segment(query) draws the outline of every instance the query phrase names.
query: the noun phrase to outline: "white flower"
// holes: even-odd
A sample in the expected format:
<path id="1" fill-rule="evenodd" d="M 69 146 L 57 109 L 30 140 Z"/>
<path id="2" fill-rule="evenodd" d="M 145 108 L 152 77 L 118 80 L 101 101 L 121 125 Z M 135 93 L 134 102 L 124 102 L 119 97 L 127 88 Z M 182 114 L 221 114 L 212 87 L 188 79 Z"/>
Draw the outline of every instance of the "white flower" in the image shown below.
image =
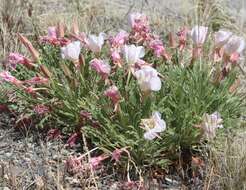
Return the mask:
<path id="1" fill-rule="evenodd" d="M 93 35 L 89 35 L 87 41 L 88 44 L 87 44 L 90 50 L 96 53 L 100 52 L 102 47 L 104 43 L 105 37 L 106 39 L 106 34 L 104 33 L 100 33 L 99 36 Z"/>
<path id="2" fill-rule="evenodd" d="M 201 125 L 201 129 L 202 128 L 204 132 L 204 136 L 209 139 L 213 139 L 215 137 L 216 133 L 216 129 L 219 128 L 223 128 L 222 121 L 223 123 L 223 120 L 218 112 L 214 112 L 213 114 L 209 115 L 210 114 L 205 114 L 203 117 L 203 121 Z"/>
<path id="3" fill-rule="evenodd" d="M 161 119 L 161 115 L 158 111 L 152 113 L 152 117 L 149 119 L 142 119 L 141 122 L 141 126 L 147 131 L 144 134 L 144 138 L 148 140 L 152 140 L 157 137 L 158 137 L 158 133 L 162 132 L 166 129 L 166 125 L 165 121 Z"/>
<path id="4" fill-rule="evenodd" d="M 161 81 L 159 77 L 158 76 L 158 72 L 153 68 L 149 66 L 144 66 L 139 70 L 134 73 L 134 74 L 137 79 L 139 86 L 140 84 L 140 89 L 144 92 L 155 91 L 159 91 L 161 88 Z"/>
<path id="5" fill-rule="evenodd" d="M 193 27 L 190 34 L 193 41 L 197 46 L 201 45 L 205 42 L 208 30 L 208 27 L 202 26 L 197 26 Z"/>
<path id="6" fill-rule="evenodd" d="M 142 14 L 137 12 L 135 13 L 131 13 L 128 18 L 128 23 L 131 27 L 132 26 L 135 24 L 135 20 L 138 19 L 140 19 L 142 16 Z"/>
<path id="7" fill-rule="evenodd" d="M 126 44 L 123 48 L 123 54 L 126 61 L 129 65 L 132 65 L 136 63 L 139 59 L 144 57 L 145 53 L 144 48 L 143 46 L 127 45 Z"/>
<path id="8" fill-rule="evenodd" d="M 146 19 L 146 16 L 145 15 L 138 12 L 134 13 L 131 13 L 128 18 L 128 23 L 131 27 L 135 27 L 134 26 L 136 22 L 136 20 L 141 20 Z"/>
<path id="9" fill-rule="evenodd" d="M 216 31 L 214 36 L 215 38 L 215 46 L 217 47 L 221 47 L 226 44 L 229 39 L 232 35 L 232 32 L 228 31 L 220 30 L 217 32 Z"/>
<path id="10" fill-rule="evenodd" d="M 231 54 L 236 53 L 241 54 L 245 47 L 245 42 L 243 38 L 235 35 L 233 35 L 224 46 L 224 50 L 227 55 L 233 55 Z"/>
<path id="11" fill-rule="evenodd" d="M 79 41 L 75 41 L 70 43 L 66 46 L 64 47 L 61 47 L 61 55 L 63 59 L 67 59 L 73 61 L 75 61 L 79 59 L 79 55 L 81 50 L 81 46 Z"/>

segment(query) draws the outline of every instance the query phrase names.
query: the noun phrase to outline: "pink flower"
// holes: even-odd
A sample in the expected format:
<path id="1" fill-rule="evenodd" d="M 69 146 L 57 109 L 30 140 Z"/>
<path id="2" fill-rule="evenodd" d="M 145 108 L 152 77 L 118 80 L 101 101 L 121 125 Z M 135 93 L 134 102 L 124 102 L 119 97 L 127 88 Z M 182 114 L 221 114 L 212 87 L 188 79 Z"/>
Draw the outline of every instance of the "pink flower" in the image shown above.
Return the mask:
<path id="1" fill-rule="evenodd" d="M 170 57 L 167 53 L 165 49 L 162 41 L 158 39 L 153 39 L 155 40 L 150 41 L 149 46 L 154 52 L 154 53 L 157 57 L 161 57 L 162 56 L 167 60 L 171 59 L 170 58 Z"/>
<path id="2" fill-rule="evenodd" d="M 179 50 L 181 51 L 185 48 L 187 40 L 188 29 L 185 27 L 183 27 L 177 34 L 177 35 L 179 38 Z"/>
<path id="3" fill-rule="evenodd" d="M 57 37 L 57 31 L 56 27 L 52 26 L 50 27 L 48 27 L 48 37 L 56 39 Z"/>
<path id="4" fill-rule="evenodd" d="M 66 38 L 59 38 L 58 41 L 59 41 L 59 45 L 63 47 L 63 46 L 67 46 L 70 42 L 71 44 L 71 40 L 70 40 Z"/>
<path id="5" fill-rule="evenodd" d="M 56 38 L 51 38 L 47 36 L 42 36 L 38 38 L 40 39 L 39 40 L 41 44 L 50 44 L 55 46 L 60 45 L 59 40 Z"/>
<path id="6" fill-rule="evenodd" d="M 147 61 L 145 61 L 141 59 L 140 59 L 135 63 L 135 67 L 139 69 L 140 69 L 144 66 L 151 66 L 151 64 L 146 62 Z"/>
<path id="7" fill-rule="evenodd" d="M 49 107 L 48 107 L 44 105 L 38 104 L 40 105 L 36 105 L 34 108 L 34 112 L 35 112 L 40 115 L 43 115 L 49 112 L 50 111 Z"/>
<path id="8" fill-rule="evenodd" d="M 40 38 L 40 42 L 43 43 L 50 44 L 56 46 L 65 46 L 69 44 L 70 42 L 70 40 L 66 38 L 62 37 L 58 37 L 58 31 L 57 27 L 51 26 L 52 27 L 48 27 L 48 34 L 45 36 L 41 36 Z"/>
<path id="9" fill-rule="evenodd" d="M 17 64 L 23 64 L 23 65 L 28 61 L 27 58 L 26 58 L 22 55 L 18 53 L 10 53 L 8 57 L 8 62 L 10 63 L 11 67 L 15 69 Z"/>
<path id="10" fill-rule="evenodd" d="M 117 104 L 119 102 L 120 98 L 120 93 L 117 87 L 113 85 L 104 92 L 104 95 L 110 98 L 114 104 Z"/>
<path id="11" fill-rule="evenodd" d="M 90 64 L 91 68 L 95 70 L 104 80 L 107 79 L 110 73 L 111 69 L 110 65 L 104 61 L 99 59 L 94 59 L 90 61 Z"/>
<path id="12" fill-rule="evenodd" d="M 111 45 L 111 47 L 115 48 L 119 48 L 119 47 L 123 46 L 128 39 L 129 35 L 126 31 L 122 30 L 114 37 L 110 37 L 109 41 Z"/>
<path id="13" fill-rule="evenodd" d="M 25 66 L 29 69 L 31 69 L 35 66 L 34 65 L 31 61 L 31 60 L 18 53 L 10 53 L 8 57 L 8 61 L 10 65 L 13 69 L 15 69 L 17 64 L 21 64 Z"/>
<path id="14" fill-rule="evenodd" d="M 22 81 L 21 81 L 17 79 L 13 76 L 7 71 L 4 71 L 0 73 L 0 79 L 3 78 L 1 79 L 12 84 L 19 87 L 20 86 L 22 85 Z"/>
<path id="15" fill-rule="evenodd" d="M 240 58 L 240 54 L 236 53 L 233 53 L 230 57 L 230 61 L 232 64 L 236 64 Z"/>
<path id="16" fill-rule="evenodd" d="M 130 25 L 134 31 L 141 32 L 149 32 L 150 30 L 148 19 L 146 15 L 139 13 L 131 13 L 129 16 L 129 20 L 128 20 Z"/>
<path id="17" fill-rule="evenodd" d="M 160 57 L 163 53 L 165 50 L 164 46 L 161 40 L 154 40 L 152 41 L 151 41 L 149 45 L 150 47 L 154 52 L 157 57 Z"/>
<path id="18" fill-rule="evenodd" d="M 148 20 L 148 18 L 144 15 L 140 13 L 131 13 L 129 17 L 129 23 L 132 29 L 130 36 L 130 40 L 131 39 L 137 43 L 143 43 L 144 41 L 148 41 L 151 36 L 150 32 L 150 28 Z"/>
<path id="19" fill-rule="evenodd" d="M 80 135 L 79 133 L 75 133 L 71 135 L 67 141 L 67 145 L 71 147 L 75 146 L 76 141 L 79 139 Z"/>
<path id="20" fill-rule="evenodd" d="M 114 64 L 115 65 L 119 67 L 122 67 L 122 59 L 121 55 L 118 50 L 111 50 L 111 57 Z"/>
<path id="21" fill-rule="evenodd" d="M 103 160 L 104 160 L 109 156 L 101 155 L 100 156 L 91 158 L 90 163 L 90 164 L 94 170 L 97 169 L 98 169 L 98 168 Z"/>
<path id="22" fill-rule="evenodd" d="M 117 162 L 120 160 L 122 152 L 124 151 L 120 149 L 115 149 L 112 154 L 112 158 Z"/>
<path id="23" fill-rule="evenodd" d="M 30 85 L 43 84 L 47 84 L 49 80 L 47 78 L 41 77 L 34 77 L 30 79 L 25 81 L 24 82 Z"/>
<path id="24" fill-rule="evenodd" d="M 48 140 L 52 140 L 57 139 L 61 137 L 61 131 L 58 129 L 50 129 L 47 134 L 47 138 Z"/>
<path id="25" fill-rule="evenodd" d="M 49 28 L 48 26 L 48 32 L 46 36 L 41 36 L 40 39 L 42 43 L 49 43 L 53 45 L 59 45 L 59 41 L 57 33 L 58 33 L 58 29 L 54 26 L 50 26 Z"/>
<path id="26" fill-rule="evenodd" d="M 121 57 L 119 52 L 117 51 L 112 51 L 111 56 L 114 63 L 117 63 L 121 61 Z"/>
<path id="27" fill-rule="evenodd" d="M 35 89 L 32 87 L 25 87 L 24 90 L 26 93 L 34 97 L 36 97 L 37 94 Z"/>

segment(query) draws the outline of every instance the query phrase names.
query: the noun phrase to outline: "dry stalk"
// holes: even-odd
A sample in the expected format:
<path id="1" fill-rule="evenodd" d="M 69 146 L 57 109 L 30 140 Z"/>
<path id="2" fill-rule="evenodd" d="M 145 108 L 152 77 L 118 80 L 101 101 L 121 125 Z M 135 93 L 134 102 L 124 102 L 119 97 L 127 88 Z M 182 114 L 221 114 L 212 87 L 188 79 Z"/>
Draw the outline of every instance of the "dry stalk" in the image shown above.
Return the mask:
<path id="1" fill-rule="evenodd" d="M 96 180 L 94 171 L 92 165 L 90 164 L 91 162 L 91 154 L 90 156 L 91 151 L 89 151 L 86 140 L 84 133 L 82 133 L 83 142 L 84 144 L 84 148 L 86 152 L 87 153 L 89 166 L 90 166 L 91 176 L 94 182 L 95 188 L 98 190 L 100 190 L 98 188 L 97 181 Z"/>

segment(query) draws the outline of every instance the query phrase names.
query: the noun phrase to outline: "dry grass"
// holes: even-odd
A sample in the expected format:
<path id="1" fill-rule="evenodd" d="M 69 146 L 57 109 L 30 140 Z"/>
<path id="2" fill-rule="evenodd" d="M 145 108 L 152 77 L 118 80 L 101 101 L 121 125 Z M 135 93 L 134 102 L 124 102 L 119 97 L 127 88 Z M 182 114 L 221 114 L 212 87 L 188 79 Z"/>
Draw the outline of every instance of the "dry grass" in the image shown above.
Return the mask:
<path id="1" fill-rule="evenodd" d="M 16 37 L 16 33 L 25 29 L 26 21 L 24 20 L 25 16 L 23 14 L 28 5 L 25 1 L 21 1 L 9 0 L 10 1 L 1 0 L 0 13 L 0 57 L 4 57 L 9 53 L 7 52 L 12 52 L 18 50 L 19 46 Z"/>
<path id="2" fill-rule="evenodd" d="M 245 148 L 246 140 L 246 132 L 242 132 L 234 137 L 227 138 L 223 140 L 225 141 L 220 141 L 218 147 L 213 147 L 211 150 L 211 156 L 209 160 L 208 166 L 207 177 L 205 188 L 207 190 L 211 189 L 212 190 L 221 190 L 219 189 L 228 190 L 246 190 L 246 146 Z"/>

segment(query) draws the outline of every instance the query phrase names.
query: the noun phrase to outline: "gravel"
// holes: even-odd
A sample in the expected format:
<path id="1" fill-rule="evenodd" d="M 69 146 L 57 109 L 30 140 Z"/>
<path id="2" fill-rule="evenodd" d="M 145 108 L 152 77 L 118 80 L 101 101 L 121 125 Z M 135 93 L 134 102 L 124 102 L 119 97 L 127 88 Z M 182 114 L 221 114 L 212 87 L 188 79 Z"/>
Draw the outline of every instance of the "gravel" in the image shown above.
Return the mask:
<path id="1" fill-rule="evenodd" d="M 73 148 L 67 148 L 63 140 L 46 141 L 36 130 L 23 131 L 17 130 L 13 128 L 13 119 L 7 114 L 0 114 L 0 190 L 5 189 L 17 189 L 15 190 L 24 189 L 28 190 L 55 189 L 89 189 L 95 189 L 91 173 L 79 173 L 71 176 L 66 170 L 65 164 L 67 159 L 71 156 L 80 156 L 82 153 L 80 144 Z M 107 166 L 104 164 L 100 170 L 95 171 L 95 177 L 97 184 L 99 190 L 123 189 L 121 187 L 124 182 L 122 181 L 116 181 L 117 174 L 111 172 L 107 173 Z M 177 181 L 169 181 L 164 184 L 160 184 L 155 182 L 151 182 L 151 187 L 162 185 L 160 186 L 166 189 L 178 189 L 181 184 Z"/>
<path id="2" fill-rule="evenodd" d="M 66 160 L 70 155 L 74 155 L 79 154 L 73 149 L 66 149 L 63 142 L 59 140 L 50 142 L 43 139 L 38 134 L 28 131 L 29 134 L 25 134 L 22 130 L 22 132 L 18 131 L 11 127 L 10 123 L 6 125 L 8 116 L 1 114 L 0 115 L 1 120 L 0 125 L 0 174 L 0 189 L 4 187 L 8 187 L 12 189 L 36 189 L 38 185 L 42 184 L 42 181 L 45 182 L 44 185 L 47 189 L 51 189 L 56 186 L 56 182 L 59 178 L 62 182 L 67 176 L 65 171 L 64 164 Z"/>

